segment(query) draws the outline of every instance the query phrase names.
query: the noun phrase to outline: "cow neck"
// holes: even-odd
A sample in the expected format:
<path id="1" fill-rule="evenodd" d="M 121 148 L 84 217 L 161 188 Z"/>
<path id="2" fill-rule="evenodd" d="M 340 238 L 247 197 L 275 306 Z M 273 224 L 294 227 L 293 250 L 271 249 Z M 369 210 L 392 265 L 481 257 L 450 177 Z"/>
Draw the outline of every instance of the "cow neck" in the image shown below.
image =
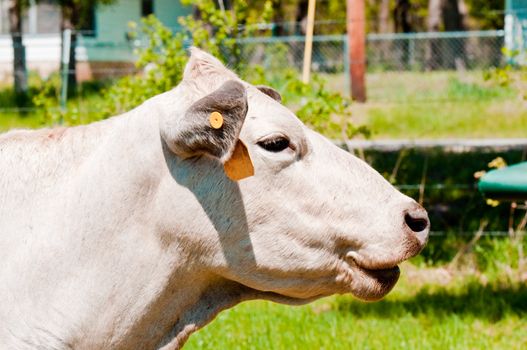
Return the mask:
<path id="1" fill-rule="evenodd" d="M 200 329 L 212 321 L 220 311 L 231 308 L 244 301 L 253 300 L 266 300 L 289 305 L 302 305 L 308 303 L 325 296 L 325 295 L 316 296 L 312 298 L 300 299 L 289 297 L 271 292 L 265 292 L 256 290 L 233 281 L 225 280 L 221 280 L 214 283 L 207 288 L 205 290 L 196 301 L 183 312 L 169 334 L 164 339 L 158 347 L 161 350 L 174 350 L 181 349 L 192 333 Z"/>
<path id="2" fill-rule="evenodd" d="M 180 313 L 177 321 L 170 332 L 164 338 L 158 348 L 165 350 L 171 350 L 180 349 L 188 339 L 191 334 L 203 327 L 213 320 L 220 311 L 230 308 L 245 300 L 253 299 L 254 291 L 235 282 L 224 280 L 217 280 L 204 289 L 197 299 Z"/>

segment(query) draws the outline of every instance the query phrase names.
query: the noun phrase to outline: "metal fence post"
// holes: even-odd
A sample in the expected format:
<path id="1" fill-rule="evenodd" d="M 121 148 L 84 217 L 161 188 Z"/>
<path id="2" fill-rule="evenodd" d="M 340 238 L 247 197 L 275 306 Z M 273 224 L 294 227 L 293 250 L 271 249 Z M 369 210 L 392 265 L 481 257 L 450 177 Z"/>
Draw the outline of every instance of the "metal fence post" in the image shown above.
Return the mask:
<path id="1" fill-rule="evenodd" d="M 72 33 L 71 29 L 66 29 L 63 31 L 62 44 L 63 42 L 62 49 L 62 55 L 61 64 L 62 62 L 61 96 L 60 103 L 62 111 L 64 112 L 66 108 L 67 97 L 68 87 L 68 72 L 70 59 L 71 37 L 71 33 Z M 63 121 L 61 115 L 60 123 L 61 125 Z"/>
<path id="2" fill-rule="evenodd" d="M 407 68 L 411 70 L 412 69 L 415 67 L 415 40 L 413 39 L 409 39 L 409 59 L 408 61 L 410 66 Z"/>
<path id="3" fill-rule="evenodd" d="M 351 94 L 350 68 L 349 49 L 349 43 L 346 36 L 342 36 L 344 56 L 344 61 L 345 83 L 345 90 L 346 96 L 350 96 Z"/>

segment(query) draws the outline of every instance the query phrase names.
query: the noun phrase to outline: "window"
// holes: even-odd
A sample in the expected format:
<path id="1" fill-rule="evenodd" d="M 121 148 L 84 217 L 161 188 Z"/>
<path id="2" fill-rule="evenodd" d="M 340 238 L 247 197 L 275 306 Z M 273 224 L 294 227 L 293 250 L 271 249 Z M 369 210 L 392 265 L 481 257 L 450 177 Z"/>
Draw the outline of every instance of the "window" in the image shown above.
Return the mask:
<path id="1" fill-rule="evenodd" d="M 96 7 L 94 6 L 89 6 L 89 8 L 84 9 L 84 10 L 81 16 L 80 26 L 80 30 L 82 35 L 92 37 L 96 36 L 96 10 L 95 12 Z"/>
<path id="2" fill-rule="evenodd" d="M 144 17 L 149 16 L 147 15 L 153 14 L 154 7 L 153 2 L 153 0 L 142 0 L 141 3 L 142 8 L 141 9 L 141 15 Z"/>

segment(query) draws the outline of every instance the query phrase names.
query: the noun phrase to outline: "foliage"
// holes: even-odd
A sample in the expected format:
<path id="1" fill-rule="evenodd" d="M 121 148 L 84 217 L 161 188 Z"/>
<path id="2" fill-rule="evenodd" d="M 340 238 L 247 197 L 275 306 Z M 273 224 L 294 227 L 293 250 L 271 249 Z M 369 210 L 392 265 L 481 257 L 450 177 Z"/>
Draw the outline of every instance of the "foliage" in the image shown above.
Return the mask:
<path id="1" fill-rule="evenodd" d="M 183 69 L 187 59 L 185 47 L 185 37 L 183 33 L 174 34 L 157 19 L 153 15 L 143 19 L 141 27 L 142 41 L 147 42 L 146 46 L 137 49 L 138 59 L 135 66 L 143 73 L 138 75 L 126 76 L 107 89 L 103 91 L 103 100 L 100 118 L 122 113 L 140 104 L 147 99 L 160 93 L 170 90 L 181 80 Z M 138 36 L 137 24 L 130 23 L 133 35 Z"/>
<path id="2" fill-rule="evenodd" d="M 527 69 L 522 65 L 518 65 L 516 62 L 523 59 L 520 51 L 516 50 L 510 50 L 504 47 L 502 50 L 507 62 L 504 66 L 492 68 L 484 72 L 484 79 L 498 86 L 507 87 L 515 90 L 517 94 L 522 100 L 527 101 Z"/>
<path id="3" fill-rule="evenodd" d="M 300 101 L 301 107 L 295 111 L 300 119 L 315 130 L 322 132 L 331 137 L 337 139 L 349 139 L 359 134 L 369 137 L 369 129 L 363 126 L 357 128 L 351 121 L 350 100 L 337 93 L 331 91 L 327 89 L 325 80 L 318 75 L 314 75 L 312 80 L 309 84 L 305 84 L 299 80 L 291 79 L 288 88 L 298 97 L 302 96 Z"/>
<path id="4" fill-rule="evenodd" d="M 130 110 L 150 97 L 171 89 L 180 81 L 187 58 L 187 46 L 197 45 L 213 54 L 228 65 L 232 67 L 244 78 L 250 82 L 275 86 L 283 93 L 285 102 L 294 109 L 307 124 L 331 137 L 340 138 L 349 138 L 358 133 L 366 134 L 365 128 L 357 128 L 350 122 L 350 100 L 337 93 L 328 91 L 325 80 L 315 75 L 311 84 L 304 84 L 299 79 L 297 71 L 289 68 L 284 58 L 286 54 L 283 47 L 276 46 L 276 55 L 270 54 L 271 59 L 266 67 L 251 65 L 250 69 L 245 64 L 241 44 L 249 46 L 249 43 L 243 43 L 243 38 L 260 30 L 258 24 L 262 19 L 267 19 L 272 12 L 271 1 L 267 1 L 260 16 L 249 10 L 245 1 L 233 1 L 231 10 L 224 12 L 215 7 L 215 1 L 207 0 L 192 1 L 199 10 L 200 18 L 196 19 L 192 16 L 180 18 L 181 31 L 174 33 L 153 16 L 143 19 L 140 25 L 131 22 L 132 38 L 146 45 L 137 48 L 138 59 L 136 64 L 140 74 L 124 77 L 103 91 L 95 113 L 90 113 L 88 118 L 81 116 L 78 108 L 69 108 L 57 114 L 57 98 L 58 86 L 51 80 L 35 99 L 36 105 L 55 112 L 45 114 L 48 125 L 63 121 L 68 124 L 76 124 L 101 119 Z M 183 0 L 189 5 L 191 0 Z"/>
<path id="5" fill-rule="evenodd" d="M 469 8 L 469 12 L 470 16 L 476 19 L 481 29 L 500 29 L 504 27 L 504 18 L 505 0 L 465 0 Z"/>
<path id="6" fill-rule="evenodd" d="M 126 111 L 138 105 L 145 100 L 155 95 L 171 89 L 181 80 L 183 71 L 187 58 L 186 49 L 191 45 L 197 45 L 215 55 L 222 61 L 234 65 L 243 72 L 241 53 L 237 40 L 254 32 L 256 25 L 261 19 L 248 10 L 247 4 L 242 0 L 232 2 L 232 10 L 224 12 L 217 8 L 213 0 L 183 0 L 186 5 L 194 4 L 199 11 L 201 18 L 196 20 L 192 15 L 180 18 L 181 31 L 174 33 L 152 15 L 144 19 L 139 27 L 135 22 L 130 24 L 134 36 L 146 45 L 135 50 L 139 57 L 136 64 L 142 74 L 123 78 L 103 93 L 103 100 L 110 103 L 103 103 L 101 117 L 105 117 Z M 270 8 L 270 1 L 266 1 L 263 17 L 267 16 Z"/>
<path id="7" fill-rule="evenodd" d="M 48 77 L 48 79 L 39 81 L 37 84 L 39 92 L 32 98 L 34 106 L 42 109 L 42 123 L 46 125 L 52 125 L 61 121 L 65 113 L 58 108 L 57 101 L 59 101 L 60 95 L 60 76 L 57 72 Z"/>
<path id="8" fill-rule="evenodd" d="M 304 123 L 313 129 L 324 134 L 330 138 L 346 140 L 360 134 L 369 138 L 369 129 L 363 126 L 355 126 L 351 118 L 351 100 L 343 95 L 328 88 L 326 79 L 314 73 L 310 82 L 306 84 L 301 81 L 296 70 L 280 68 L 287 65 L 285 55 L 286 49 L 278 45 L 274 45 L 274 52 L 270 52 L 269 56 L 273 58 L 266 67 L 254 67 L 246 77 L 248 81 L 256 85 L 263 84 L 268 84 L 276 88 L 282 96 L 284 103 L 290 107 Z"/>
<path id="9" fill-rule="evenodd" d="M 243 59 L 239 39 L 249 37 L 259 32 L 259 28 L 261 23 L 269 22 L 272 14 L 272 0 L 267 0 L 263 2 L 264 5 L 260 13 L 255 13 L 251 11 L 247 2 L 243 0 L 231 1 L 231 9 L 224 12 L 216 7 L 214 0 L 183 0 L 182 3 L 186 5 L 195 5 L 199 11 L 200 18 L 196 19 L 192 16 L 182 17 L 179 21 L 183 28 L 191 34 L 188 39 L 192 44 L 201 48 L 217 57 L 223 62 L 230 66 L 234 67 L 243 74 L 245 68 L 245 62 Z"/>

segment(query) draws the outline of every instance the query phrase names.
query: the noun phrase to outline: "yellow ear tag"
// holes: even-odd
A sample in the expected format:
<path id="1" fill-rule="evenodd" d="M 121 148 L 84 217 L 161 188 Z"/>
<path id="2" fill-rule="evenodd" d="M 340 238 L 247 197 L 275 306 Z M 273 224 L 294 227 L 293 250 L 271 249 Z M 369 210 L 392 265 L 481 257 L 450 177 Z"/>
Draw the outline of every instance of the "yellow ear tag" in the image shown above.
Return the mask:
<path id="1" fill-rule="evenodd" d="M 219 129 L 222 127 L 223 123 L 223 117 L 221 113 L 215 111 L 210 114 L 209 119 L 210 126 L 215 129 Z"/>
<path id="2" fill-rule="evenodd" d="M 236 144 L 231 158 L 224 163 L 224 169 L 226 174 L 230 179 L 234 181 L 238 181 L 243 179 L 254 175 L 254 167 L 247 148 L 242 141 L 238 140 Z"/>

